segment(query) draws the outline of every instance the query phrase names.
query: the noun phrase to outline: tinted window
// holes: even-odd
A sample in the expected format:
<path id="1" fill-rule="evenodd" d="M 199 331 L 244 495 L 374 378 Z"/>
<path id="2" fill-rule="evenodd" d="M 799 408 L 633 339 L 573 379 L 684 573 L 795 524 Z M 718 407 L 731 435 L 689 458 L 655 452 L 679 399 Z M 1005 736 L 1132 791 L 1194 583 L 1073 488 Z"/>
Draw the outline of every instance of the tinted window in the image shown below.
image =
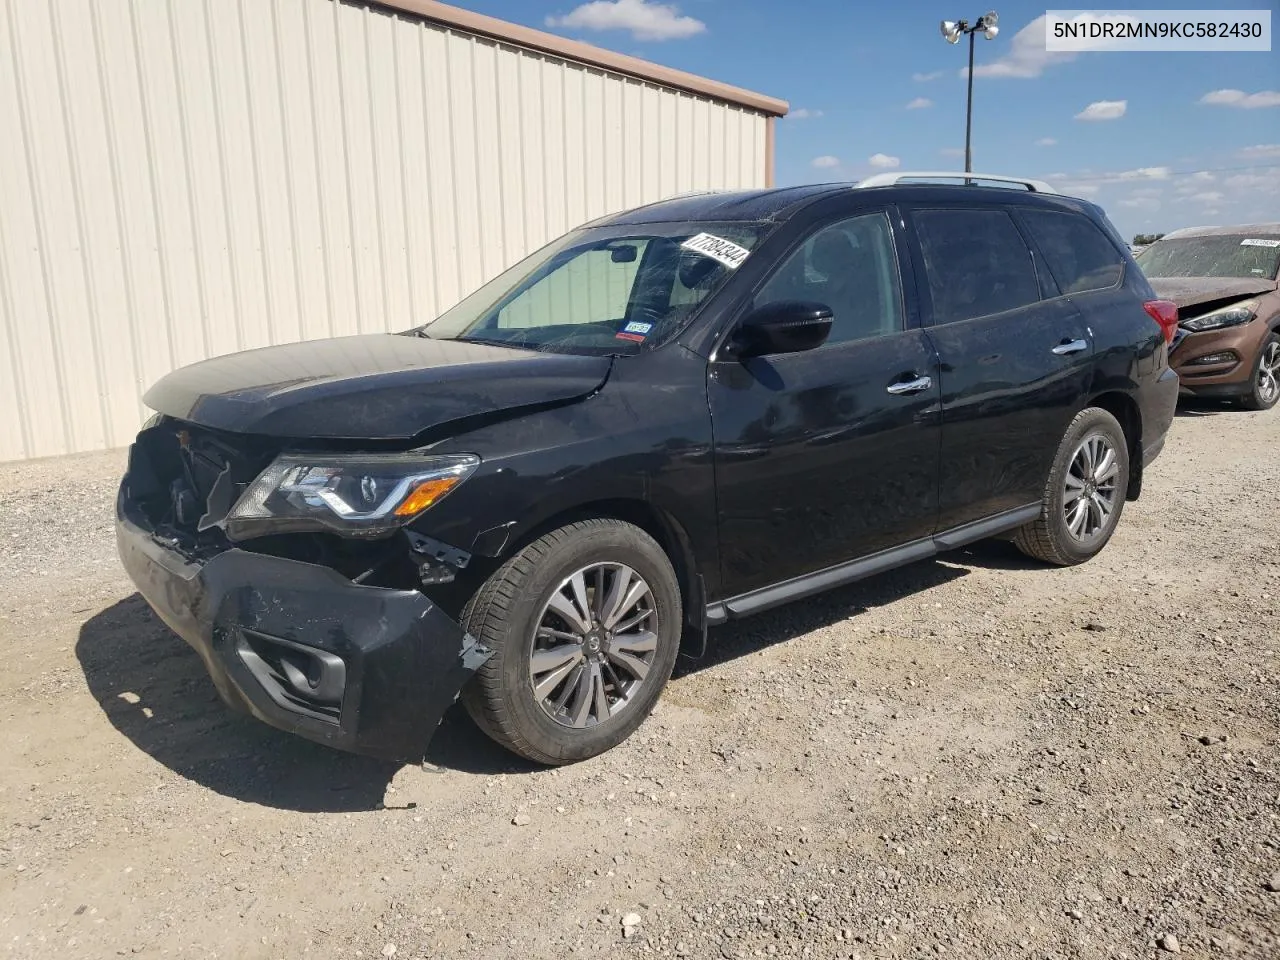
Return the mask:
<path id="1" fill-rule="evenodd" d="M 892 236 L 888 220 L 883 214 L 868 214 L 841 221 L 823 228 L 811 236 L 781 264 L 756 297 L 756 306 L 784 300 L 799 300 L 823 303 L 833 310 L 834 320 L 828 343 L 849 341 L 887 334 L 901 329 L 901 291 Z"/>
<path id="2" fill-rule="evenodd" d="M 1043 255 L 1062 292 L 1069 293 L 1108 288 L 1120 282 L 1124 261 L 1120 253 L 1101 230 L 1085 217 L 1074 214 L 1049 211 L 1025 211 L 1021 215 Z"/>
<path id="3" fill-rule="evenodd" d="M 956 322 L 1018 308 L 1040 300 L 1037 280 L 1029 250 L 1009 215 L 999 210 L 932 210 L 917 212 L 913 215 L 925 264 L 933 306 L 933 323 L 938 324 Z"/>

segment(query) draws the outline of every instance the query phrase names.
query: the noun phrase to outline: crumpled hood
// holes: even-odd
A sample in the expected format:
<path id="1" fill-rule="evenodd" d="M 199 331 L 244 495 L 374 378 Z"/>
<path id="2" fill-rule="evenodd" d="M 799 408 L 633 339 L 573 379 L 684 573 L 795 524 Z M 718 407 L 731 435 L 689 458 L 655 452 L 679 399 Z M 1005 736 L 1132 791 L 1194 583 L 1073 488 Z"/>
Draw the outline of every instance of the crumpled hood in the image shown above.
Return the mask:
<path id="1" fill-rule="evenodd" d="M 1231 278 L 1193 277 L 1189 278 L 1148 278 L 1153 289 L 1160 298 L 1170 300 L 1182 308 L 1219 300 L 1242 299 L 1246 297 L 1276 290 L 1277 282 L 1260 278 Z"/>
<path id="2" fill-rule="evenodd" d="M 158 381 L 144 396 L 144 403 L 161 413 L 215 429 L 274 437 L 365 440 L 408 440 L 428 430 L 459 419 L 488 415 L 521 407 L 571 401 L 591 394 L 606 380 L 612 361 L 609 357 L 578 356 L 402 335 L 372 334 L 303 342 L 258 349 L 210 359 L 176 370 Z"/>

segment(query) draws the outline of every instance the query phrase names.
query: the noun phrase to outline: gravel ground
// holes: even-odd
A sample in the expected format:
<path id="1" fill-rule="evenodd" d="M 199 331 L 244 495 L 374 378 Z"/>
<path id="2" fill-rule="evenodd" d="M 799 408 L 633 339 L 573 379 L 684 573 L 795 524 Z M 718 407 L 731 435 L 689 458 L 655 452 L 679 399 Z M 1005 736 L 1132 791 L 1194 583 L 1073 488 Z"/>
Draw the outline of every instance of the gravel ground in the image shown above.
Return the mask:
<path id="1" fill-rule="evenodd" d="M 660 956 L 813 958 L 1280 956 L 1280 620 L 1280 416 L 1203 406 L 1178 417 L 1169 445 L 1106 552 L 1087 566 L 1062 571 L 1029 564 L 1004 543 L 986 543 L 717 631 L 709 658 L 681 668 L 651 721 L 610 755 L 558 771 L 530 768 L 489 744 L 461 714 L 449 714 L 425 766 L 398 767 L 329 752 L 225 712 L 194 655 L 138 602 L 114 560 L 109 514 L 121 452 L 0 467 L 0 640 L 8 660 L 0 678 L 0 956 L 49 958 L 128 956 L 283 958 Z"/>

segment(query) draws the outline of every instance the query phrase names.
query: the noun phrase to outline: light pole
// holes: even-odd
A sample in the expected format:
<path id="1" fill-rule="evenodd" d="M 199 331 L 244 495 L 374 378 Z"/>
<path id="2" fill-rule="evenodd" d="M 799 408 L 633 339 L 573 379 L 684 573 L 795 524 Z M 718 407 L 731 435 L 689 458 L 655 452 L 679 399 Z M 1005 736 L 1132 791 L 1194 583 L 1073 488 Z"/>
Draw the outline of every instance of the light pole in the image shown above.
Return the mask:
<path id="1" fill-rule="evenodd" d="M 961 36 L 967 34 L 969 38 L 968 77 L 968 86 L 966 112 L 965 158 L 965 173 L 972 172 L 971 153 L 971 131 L 975 34 L 981 30 L 989 41 L 998 35 L 998 16 L 993 10 L 978 18 L 971 26 L 965 19 L 957 22 L 941 21 L 940 28 L 943 38 L 950 44 L 958 43 Z"/>

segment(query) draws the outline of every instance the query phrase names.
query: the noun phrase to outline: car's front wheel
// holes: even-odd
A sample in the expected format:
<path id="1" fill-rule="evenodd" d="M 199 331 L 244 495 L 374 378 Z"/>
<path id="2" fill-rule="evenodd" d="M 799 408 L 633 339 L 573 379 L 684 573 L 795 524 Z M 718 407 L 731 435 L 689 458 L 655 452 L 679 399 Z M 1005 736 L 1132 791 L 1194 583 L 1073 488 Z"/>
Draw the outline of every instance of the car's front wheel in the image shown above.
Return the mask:
<path id="1" fill-rule="evenodd" d="M 1082 411 L 1071 422 L 1060 444 L 1045 487 L 1039 518 L 1015 531 L 1014 542 L 1023 553 L 1045 562 L 1065 566 L 1082 563 L 1096 555 L 1110 539 L 1118 522 L 1126 499 L 1130 464 L 1125 434 L 1116 418 L 1104 409 L 1093 407 Z"/>
<path id="2" fill-rule="evenodd" d="M 1254 410 L 1266 410 L 1275 406 L 1280 399 L 1280 334 L 1272 333 L 1264 342 L 1258 356 L 1249 390 L 1241 399 L 1245 407 Z"/>
<path id="3" fill-rule="evenodd" d="M 464 707 L 482 729 L 505 748 L 539 763 L 564 764 L 600 754 L 627 738 L 651 712 L 675 664 L 682 622 L 681 600 L 674 570 L 662 548 L 644 530 L 616 519 L 595 519 L 568 524 L 533 541 L 505 562 L 485 583 L 463 610 L 462 626 L 495 652 L 463 692 Z"/>

